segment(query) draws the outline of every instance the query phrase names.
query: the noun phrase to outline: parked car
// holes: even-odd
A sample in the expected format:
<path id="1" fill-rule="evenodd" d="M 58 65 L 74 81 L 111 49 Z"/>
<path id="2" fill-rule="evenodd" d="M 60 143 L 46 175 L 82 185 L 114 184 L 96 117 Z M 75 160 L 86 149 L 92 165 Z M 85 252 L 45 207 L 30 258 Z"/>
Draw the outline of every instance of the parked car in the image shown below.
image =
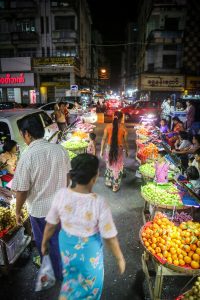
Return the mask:
<path id="1" fill-rule="evenodd" d="M 26 147 L 26 145 L 19 131 L 18 122 L 20 119 L 26 116 L 28 118 L 34 115 L 38 118 L 38 119 L 42 124 L 45 130 L 45 134 L 44 138 L 49 141 L 52 142 L 57 142 L 58 134 L 59 130 L 57 124 L 52 121 L 48 114 L 43 111 L 34 109 L 15 109 L 11 110 L 12 109 L 8 110 L 0 111 L 0 140 L 1 142 L 4 138 L 8 138 L 16 141 L 18 143 L 21 153 Z"/>
<path id="2" fill-rule="evenodd" d="M 105 105 L 106 111 L 105 109 L 105 114 L 109 116 L 113 115 L 113 113 L 117 110 L 121 110 L 122 106 L 122 101 L 118 99 L 110 99 L 105 101 Z"/>
<path id="3" fill-rule="evenodd" d="M 127 121 L 131 121 L 136 122 L 140 121 L 142 116 L 147 116 L 145 115 L 151 114 L 155 116 L 155 117 L 159 117 L 161 110 L 161 103 L 157 101 L 138 101 L 133 104 L 129 106 L 127 106 L 121 109 L 122 113 L 125 114 L 125 120 Z"/>
<path id="4" fill-rule="evenodd" d="M 22 104 L 18 103 L 14 101 L 6 101 L 8 102 L 4 101 L 6 102 L 0 102 L 0 110 L 12 109 L 17 108 L 22 108 Z"/>
<path id="5" fill-rule="evenodd" d="M 54 107 L 56 103 L 57 104 L 60 102 L 53 101 L 55 102 L 51 102 L 43 105 L 38 108 L 42 110 L 43 110 L 51 116 L 51 115 L 54 111 Z M 67 104 L 68 102 L 69 106 L 69 109 L 72 109 L 74 106 L 74 102 L 66 101 L 61 101 Z"/>

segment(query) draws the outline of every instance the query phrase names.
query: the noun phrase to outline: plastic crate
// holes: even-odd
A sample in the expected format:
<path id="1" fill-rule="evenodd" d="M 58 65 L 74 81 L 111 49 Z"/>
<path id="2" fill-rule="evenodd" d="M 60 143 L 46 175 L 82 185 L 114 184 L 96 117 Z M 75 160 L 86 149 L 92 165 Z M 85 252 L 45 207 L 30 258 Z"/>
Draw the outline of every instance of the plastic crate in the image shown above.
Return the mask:
<path id="1" fill-rule="evenodd" d="M 21 247 L 23 243 L 24 239 L 24 227 L 21 227 L 7 244 L 6 242 L 5 244 L 8 260 L 10 263 L 16 255 L 19 250 Z M 0 265 L 4 265 L 4 263 L 2 251 L 2 246 L 0 246 Z"/>

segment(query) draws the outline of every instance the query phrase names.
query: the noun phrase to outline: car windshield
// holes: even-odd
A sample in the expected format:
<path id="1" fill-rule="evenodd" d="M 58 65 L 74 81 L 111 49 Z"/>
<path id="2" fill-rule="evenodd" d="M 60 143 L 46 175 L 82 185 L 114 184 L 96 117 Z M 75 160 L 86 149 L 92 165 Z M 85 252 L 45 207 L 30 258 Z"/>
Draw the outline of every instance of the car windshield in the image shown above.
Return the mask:
<path id="1" fill-rule="evenodd" d="M 138 108 L 143 108 L 145 106 L 145 102 L 138 102 L 134 104 L 133 103 L 133 107 L 137 109 Z"/>

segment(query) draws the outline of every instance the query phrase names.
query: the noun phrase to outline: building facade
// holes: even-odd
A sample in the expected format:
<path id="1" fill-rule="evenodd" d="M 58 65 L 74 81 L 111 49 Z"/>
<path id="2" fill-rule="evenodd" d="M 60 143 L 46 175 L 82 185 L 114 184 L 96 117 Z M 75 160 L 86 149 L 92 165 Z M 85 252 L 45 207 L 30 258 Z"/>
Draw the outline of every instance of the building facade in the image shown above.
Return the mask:
<path id="1" fill-rule="evenodd" d="M 126 36 L 124 52 L 122 58 L 122 70 L 121 74 L 122 82 L 122 90 L 126 96 L 132 96 L 134 90 L 136 90 L 136 70 L 137 40 L 137 35 L 138 31 L 137 24 L 135 23 L 128 23 L 126 29 Z"/>
<path id="2" fill-rule="evenodd" d="M 199 84 L 200 80 L 200 24 L 199 20 L 200 6 L 200 2 L 196 0 L 152 0 L 146 1 L 142 0 L 139 2 L 138 15 L 138 32 L 136 62 L 136 82 L 139 92 L 138 97 L 144 99 L 159 99 L 161 100 L 170 95 L 175 98 L 180 97 L 184 94 L 200 94 Z"/>
<path id="3" fill-rule="evenodd" d="M 41 102 L 46 102 L 56 98 L 64 97 L 66 93 L 70 91 L 70 86 L 76 84 L 80 88 L 87 87 L 90 85 L 91 73 L 91 26 L 92 22 L 88 5 L 86 0 L 9 0 L 11 1 L 2 0 L 0 3 L 0 58 L 11 57 L 31 57 L 31 70 L 34 74 L 34 85 L 35 93 L 40 96 Z M 11 100 L 4 88 L 4 90 L 1 94 L 3 100 Z M 21 101 L 29 101 L 21 95 Z M 11 72 L 15 72 L 14 68 Z"/>

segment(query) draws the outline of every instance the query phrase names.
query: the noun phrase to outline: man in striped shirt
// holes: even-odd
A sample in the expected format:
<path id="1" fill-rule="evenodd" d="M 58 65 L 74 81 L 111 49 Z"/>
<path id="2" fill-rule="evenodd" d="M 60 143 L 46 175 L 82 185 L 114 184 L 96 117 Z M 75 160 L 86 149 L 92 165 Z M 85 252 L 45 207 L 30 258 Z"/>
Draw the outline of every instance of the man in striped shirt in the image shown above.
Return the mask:
<path id="1" fill-rule="evenodd" d="M 41 256 L 41 244 L 45 223 L 45 218 L 51 206 L 55 194 L 59 189 L 68 185 L 68 174 L 71 167 L 69 157 L 64 148 L 60 145 L 50 143 L 43 139 L 44 135 L 44 129 L 42 124 L 38 118 L 34 116 L 30 117 L 25 117 L 18 122 L 19 129 L 28 147 L 27 151 L 23 153 L 18 163 L 14 176 L 12 186 L 12 190 L 16 191 L 16 220 L 19 225 L 21 222 L 21 209 L 26 201 L 32 227 L 33 233 L 37 248 Z M 58 236 L 59 228 L 51 239 L 49 252 L 54 270 L 55 275 L 57 279 L 62 279 L 62 271 L 61 262 L 58 245 Z"/>

